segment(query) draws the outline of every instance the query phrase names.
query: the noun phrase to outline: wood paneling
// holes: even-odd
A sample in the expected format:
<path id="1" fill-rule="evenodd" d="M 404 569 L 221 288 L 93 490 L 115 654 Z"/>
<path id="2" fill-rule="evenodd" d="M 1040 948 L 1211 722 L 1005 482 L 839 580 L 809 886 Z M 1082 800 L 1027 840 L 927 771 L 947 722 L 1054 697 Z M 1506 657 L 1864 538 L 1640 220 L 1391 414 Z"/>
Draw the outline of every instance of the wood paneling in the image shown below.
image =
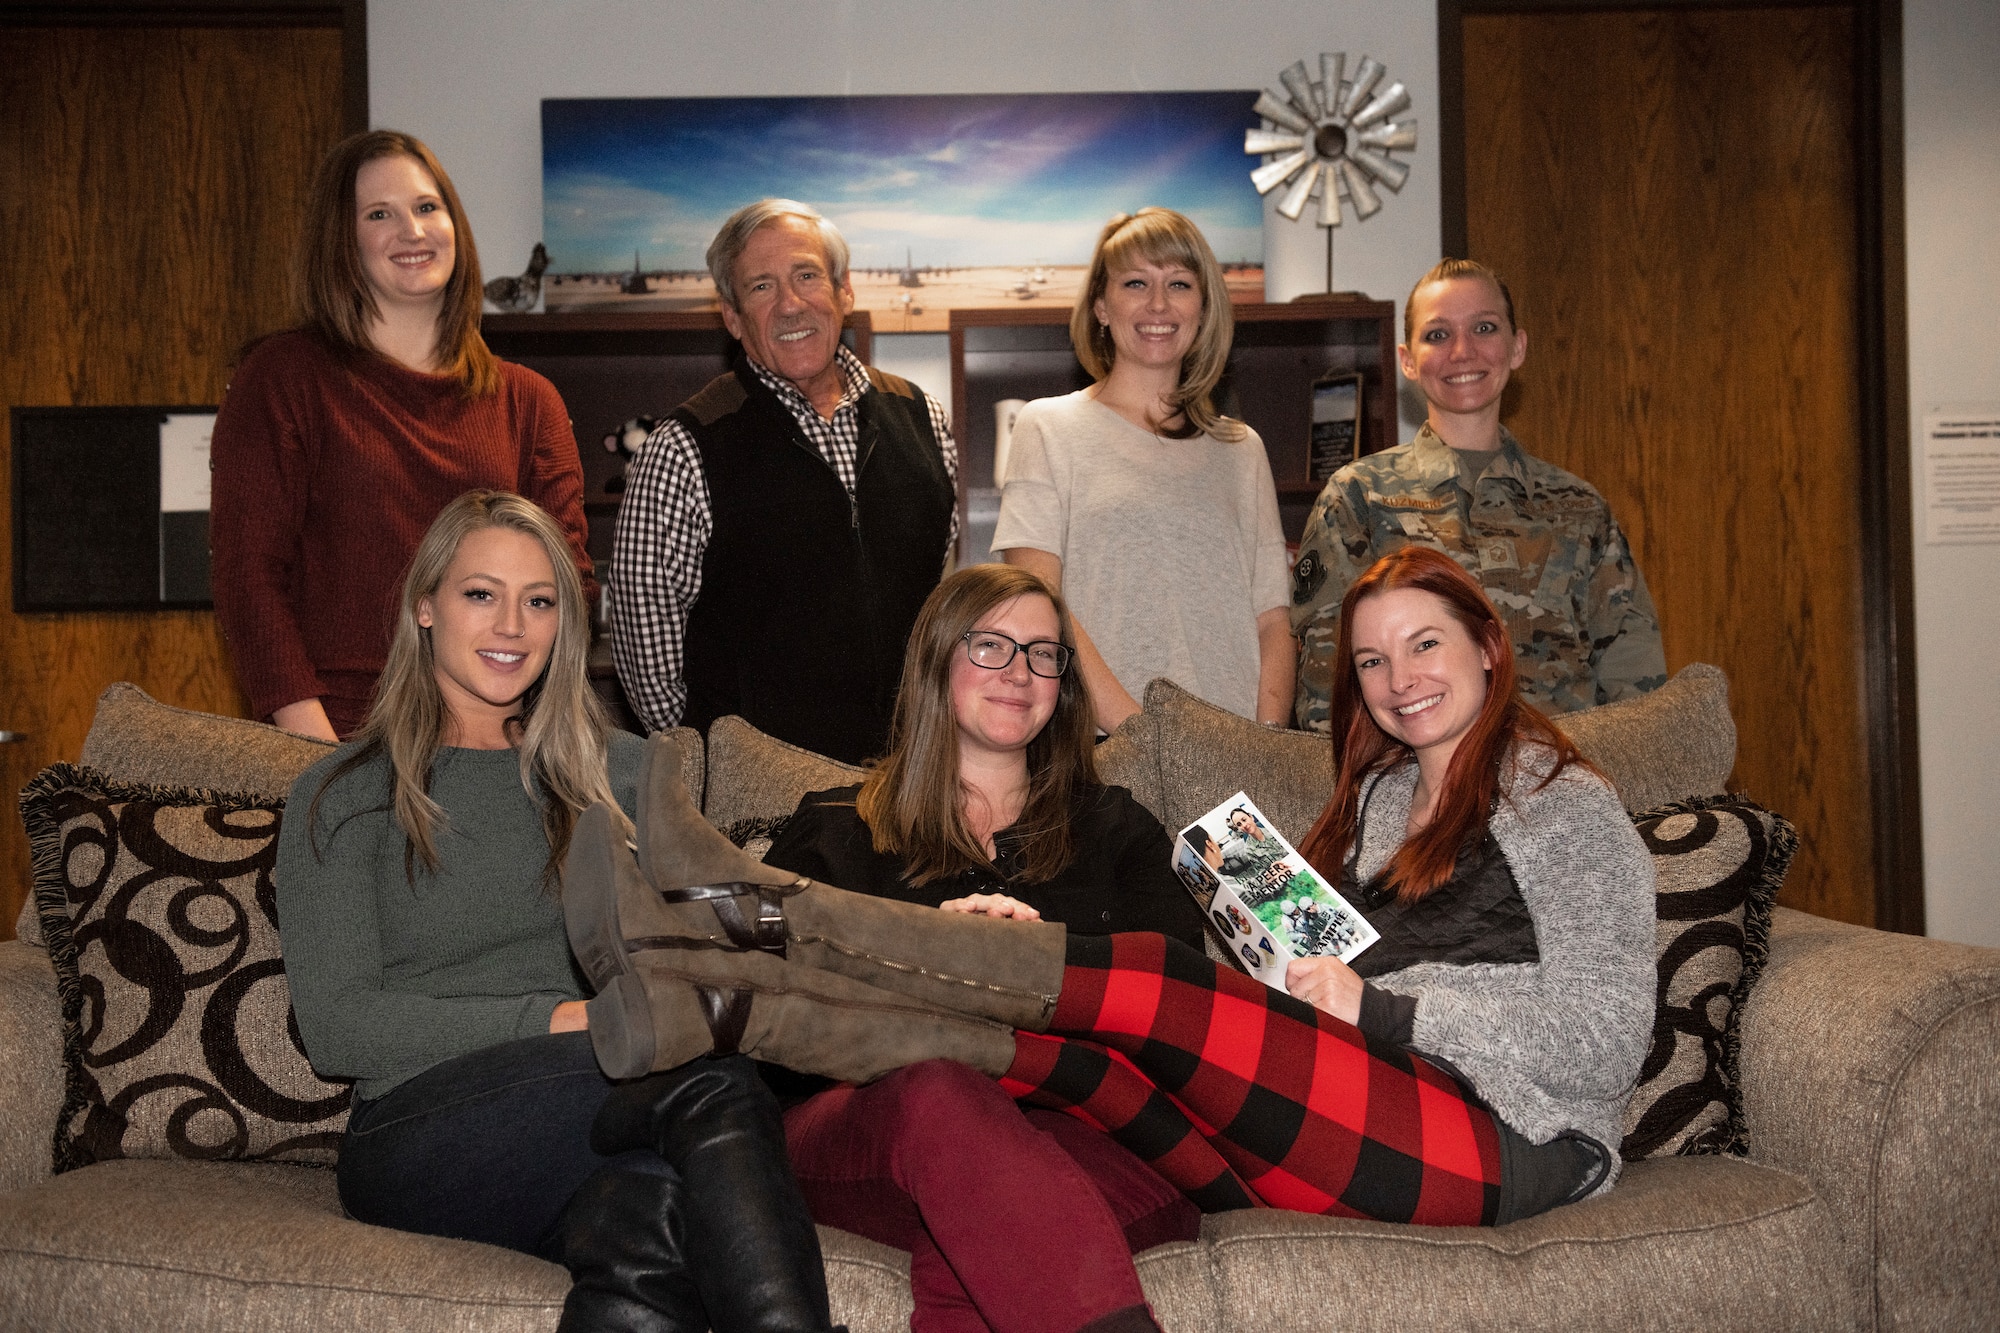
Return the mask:
<path id="1" fill-rule="evenodd" d="M 234 352 L 247 338 L 285 323 L 287 268 L 311 171 L 342 130 L 342 33 L 333 28 L 123 27 L 0 28 L 0 357 L 0 397 L 8 406 L 218 402 Z M 19 615 L 11 608 L 11 534 L 0 534 L 0 586 L 10 603 L 0 626 L 0 727 L 29 733 L 25 742 L 0 747 L 0 779 L 12 794 L 49 762 L 76 758 L 103 686 L 130 679 L 164 702 L 238 716 L 245 708 L 210 613 Z M 25 833 L 11 815 L 0 827 L 0 933 L 9 936 L 29 876 Z"/>
<path id="2" fill-rule="evenodd" d="M 1864 709 L 1860 471 L 1855 19 L 1847 7 L 1470 14 L 1462 24 L 1466 217 L 1470 253 L 1509 276 L 1531 345 L 1507 419 L 1529 449 L 1585 476 L 1604 492 L 1632 538 L 1662 620 L 1670 670 L 1699 659 L 1728 671 L 1740 739 L 1735 785 L 1796 822 L 1803 836 L 1782 899 L 1789 905 L 1858 923 L 1875 923 L 1872 803 Z"/>

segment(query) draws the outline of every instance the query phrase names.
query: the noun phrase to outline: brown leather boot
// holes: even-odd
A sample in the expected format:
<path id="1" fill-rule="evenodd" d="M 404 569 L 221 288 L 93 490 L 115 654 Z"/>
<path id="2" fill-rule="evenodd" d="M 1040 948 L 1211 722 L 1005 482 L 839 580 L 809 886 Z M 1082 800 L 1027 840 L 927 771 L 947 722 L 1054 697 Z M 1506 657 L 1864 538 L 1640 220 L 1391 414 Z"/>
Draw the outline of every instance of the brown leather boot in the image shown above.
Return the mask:
<path id="1" fill-rule="evenodd" d="M 995 1077 L 1005 1072 L 1015 1055 L 1013 1030 L 1005 1024 L 935 1010 L 918 1001 L 758 951 L 722 951 L 699 946 L 655 949 L 630 955 L 631 966 L 588 1003 L 589 1031 L 601 1068 L 611 1078 L 628 1078 L 675 1067 L 701 1055 L 742 1053 L 795 1070 L 852 1082 L 866 1082 L 905 1065 L 937 1058 L 954 1059 Z"/>
<path id="2" fill-rule="evenodd" d="M 948 1010 L 1032 1030 L 1044 1030 L 1061 988 L 1066 932 L 1060 924 L 991 919 L 846 892 L 769 867 L 730 843 L 696 809 L 680 779 L 679 755 L 663 736 L 654 738 L 641 779 L 638 827 L 639 865 L 666 903 L 684 941 L 743 950 L 760 949 Z"/>

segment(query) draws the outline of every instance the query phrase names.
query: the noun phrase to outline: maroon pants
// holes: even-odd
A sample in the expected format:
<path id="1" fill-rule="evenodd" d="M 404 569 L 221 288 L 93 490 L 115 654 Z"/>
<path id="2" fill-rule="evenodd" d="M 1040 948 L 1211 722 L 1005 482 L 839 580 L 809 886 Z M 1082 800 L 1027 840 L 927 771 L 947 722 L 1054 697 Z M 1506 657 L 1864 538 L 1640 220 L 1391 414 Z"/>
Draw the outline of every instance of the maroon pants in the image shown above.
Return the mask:
<path id="1" fill-rule="evenodd" d="M 1370 1042 L 1356 1028 L 1160 935 L 1125 934 L 1106 937 L 1070 936 L 1062 992 L 1047 1035 L 1018 1033 L 1016 1059 L 1000 1085 L 1017 1098 L 1064 1109 L 1109 1132 L 1207 1209 L 1267 1205 L 1303 1211 L 1433 1225 L 1493 1224 L 1499 1203 L 1499 1140 L 1492 1113 L 1447 1072 L 1405 1049 Z"/>
<path id="2" fill-rule="evenodd" d="M 1200 1213 L 1172 1185 L 1111 1139 L 1062 1113 L 1021 1109 L 989 1076 L 941 1059 L 904 1068 L 864 1087 L 840 1086 L 819 1094 L 786 1113 L 785 1127 L 792 1164 L 815 1220 L 911 1252 L 915 1333 L 1069 1333 L 1118 1312 L 1143 1310 L 1145 1300 L 1129 1256 L 1157 1244 L 1196 1237 Z"/>

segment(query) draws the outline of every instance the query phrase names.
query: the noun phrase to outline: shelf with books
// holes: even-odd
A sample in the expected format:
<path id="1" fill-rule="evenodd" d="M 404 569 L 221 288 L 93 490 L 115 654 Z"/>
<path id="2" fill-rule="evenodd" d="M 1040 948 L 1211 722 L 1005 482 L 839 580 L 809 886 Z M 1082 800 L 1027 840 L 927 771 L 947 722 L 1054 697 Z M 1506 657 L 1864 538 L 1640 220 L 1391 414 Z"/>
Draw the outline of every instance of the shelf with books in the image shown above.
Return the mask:
<path id="1" fill-rule="evenodd" d="M 1219 406 L 1257 430 L 1269 456 L 1288 540 L 1297 540 L 1321 484 L 1308 478 L 1314 383 L 1331 374 L 1358 373 L 1361 377 L 1360 453 L 1373 453 L 1397 442 L 1396 309 L 1392 302 L 1345 298 L 1313 298 L 1287 304 L 1239 303 L 1233 308 L 1236 324 L 1229 366 L 1219 390 Z M 1091 383 L 1070 350 L 1067 308 L 953 309 L 950 319 L 953 427 L 961 452 L 960 485 L 966 559 L 984 559 L 999 506 L 995 474 L 996 408 L 1002 402 L 1068 394 Z"/>

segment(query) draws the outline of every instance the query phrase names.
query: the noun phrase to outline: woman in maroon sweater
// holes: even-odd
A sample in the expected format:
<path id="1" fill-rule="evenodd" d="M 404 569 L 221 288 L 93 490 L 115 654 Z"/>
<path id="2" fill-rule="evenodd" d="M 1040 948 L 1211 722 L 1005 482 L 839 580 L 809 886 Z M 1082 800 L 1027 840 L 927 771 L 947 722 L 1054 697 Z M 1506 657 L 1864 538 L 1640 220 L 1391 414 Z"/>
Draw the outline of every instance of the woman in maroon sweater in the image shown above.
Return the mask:
<path id="1" fill-rule="evenodd" d="M 534 501 L 562 523 L 592 596 L 582 510 L 582 470 L 567 412 L 554 387 L 534 372 L 495 359 L 479 335 L 481 280 L 472 234 L 453 185 L 426 146 L 409 135 L 380 129 L 352 136 L 333 149 L 317 174 L 295 263 L 294 288 L 301 326 L 254 343 L 235 371 L 214 429 L 211 531 L 215 607 L 252 713 L 298 732 L 334 740 L 354 733 L 364 720 L 386 657 L 398 582 L 422 535 L 445 504 L 471 488 L 515 491 Z"/>

